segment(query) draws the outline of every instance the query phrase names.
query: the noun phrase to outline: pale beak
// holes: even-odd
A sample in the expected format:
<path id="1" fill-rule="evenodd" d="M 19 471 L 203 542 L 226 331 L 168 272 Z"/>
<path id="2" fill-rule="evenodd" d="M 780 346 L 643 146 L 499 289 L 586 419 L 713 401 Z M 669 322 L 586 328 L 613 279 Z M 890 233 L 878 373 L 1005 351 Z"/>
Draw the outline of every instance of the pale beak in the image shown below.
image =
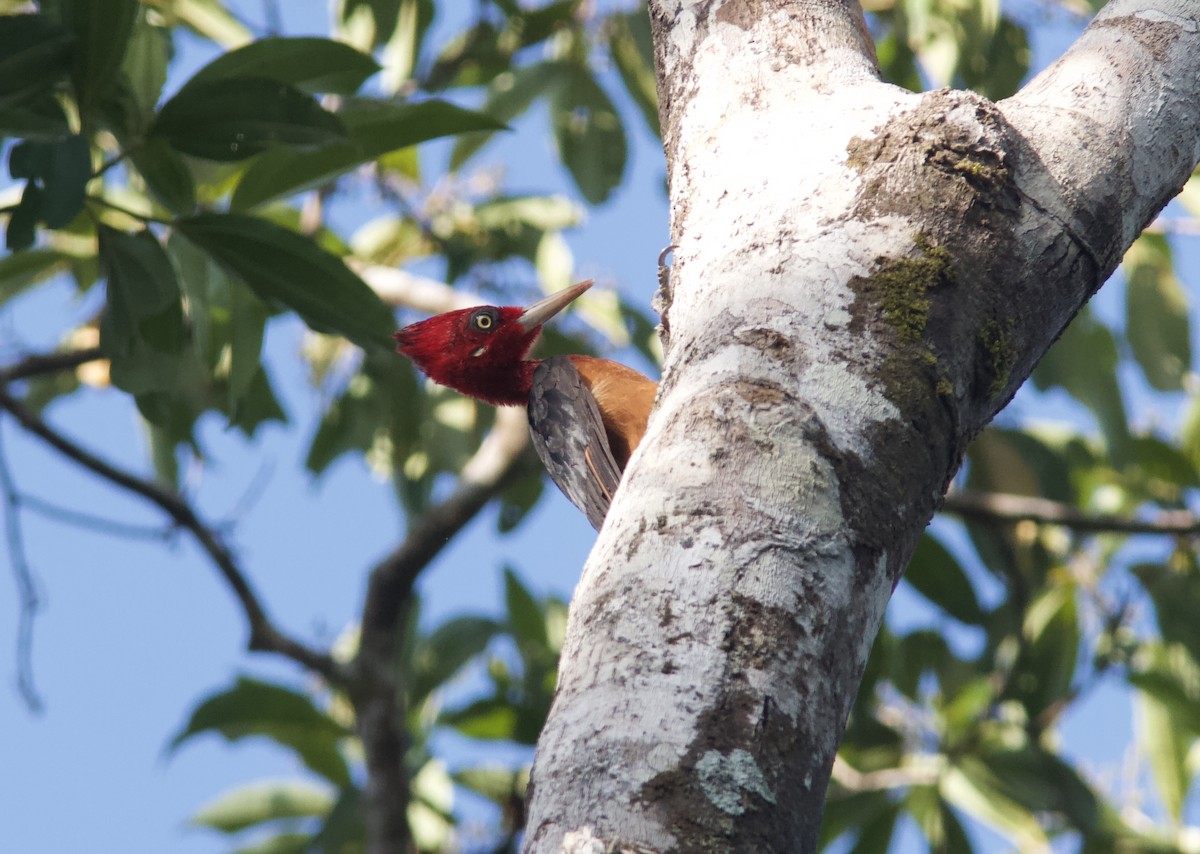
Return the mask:
<path id="1" fill-rule="evenodd" d="M 543 324 L 557 314 L 594 284 L 594 280 L 587 280 L 550 295 L 540 300 L 526 308 L 522 315 L 517 318 L 517 322 L 525 332 L 529 332 Z"/>

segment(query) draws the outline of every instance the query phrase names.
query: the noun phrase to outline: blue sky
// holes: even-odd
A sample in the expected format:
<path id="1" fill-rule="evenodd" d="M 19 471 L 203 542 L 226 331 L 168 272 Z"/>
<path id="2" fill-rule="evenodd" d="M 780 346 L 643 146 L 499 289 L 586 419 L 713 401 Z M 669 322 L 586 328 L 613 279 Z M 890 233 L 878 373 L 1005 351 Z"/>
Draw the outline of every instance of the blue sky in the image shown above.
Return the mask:
<path id="1" fill-rule="evenodd" d="M 24 514 L 26 547 L 46 603 L 36 625 L 34 669 L 47 709 L 35 717 L 20 704 L 15 689 L 16 596 L 10 573 L 0 571 L 0 670 L 9 688 L 1 700 L 0 820 L 6 850 L 50 852 L 102 851 L 212 853 L 229 849 L 221 836 L 184 826 L 196 808 L 222 790 L 251 780 L 303 773 L 285 752 L 249 740 L 230 747 L 214 737 L 199 738 L 168 759 L 164 748 L 199 698 L 245 672 L 305 684 L 294 668 L 244 652 L 245 628 L 240 612 L 209 564 L 184 537 L 131 542 Z M 275 321 L 269 328 L 266 347 L 269 369 L 295 422 L 287 429 L 271 424 L 253 446 L 211 418 L 200 429 L 210 461 L 187 474 L 190 491 L 207 519 L 230 521 L 230 537 L 261 597 L 279 624 L 317 644 L 327 644 L 357 616 L 369 567 L 395 544 L 404 527 L 388 486 L 373 480 L 361 462 L 345 457 L 317 482 L 300 469 L 313 424 L 300 419 L 315 411 L 298 352 L 303 330 L 295 321 Z M 491 507 L 448 547 L 422 579 L 423 618 L 432 624 L 458 612 L 500 613 L 503 565 L 513 565 L 535 593 L 569 597 L 594 536 L 588 522 L 554 490 L 549 488 L 539 507 L 514 535 L 497 538 L 495 512 Z M 627 179 L 617 196 L 568 236 L 580 278 L 593 276 L 647 308 L 655 287 L 655 257 L 668 240 L 662 151 L 632 109 L 622 108 L 633 144 Z M 153 528 L 162 524 L 158 514 L 66 465 L 3 422 L 1 440 L 15 478 L 22 488 L 46 498 Z M 146 471 L 145 452 L 130 406 L 114 392 L 84 391 L 52 409 L 53 423 L 132 470 Z M 545 115 L 538 108 L 484 152 L 479 163 L 504 164 L 506 187 L 514 191 L 573 193 L 554 159 Z M 1072 713 L 1062 732 L 1068 751 L 1093 768 L 1118 768 L 1130 737 L 1130 704 L 1126 694 L 1103 688 Z M 81 306 L 65 282 L 0 309 L 0 346 L 43 350 L 56 345 L 65 317 L 82 317 L 95 308 L 95 295 Z M 325 3 L 281 3 L 287 34 L 325 34 Z M 937 617 L 902 585 L 888 615 L 899 626 L 925 623 Z M 1061 49 L 1067 30 L 1041 32 L 1036 52 L 1043 60 Z M 1052 397 L 1040 416 L 1078 418 L 1077 410 Z M 1103 295 L 1098 308 L 1111 318 L 1121 303 Z M 205 57 L 188 47 L 182 67 L 194 69 Z M 244 509 L 242 499 L 260 479 L 266 486 Z M 249 20 L 261 21 L 263 4 L 246 2 Z M 914 850 L 911 828 L 896 849 Z M 986 832 L 986 850 L 1005 850 Z M 1188 263 L 1195 292 L 1196 251 Z M 452 10 L 439 26 L 454 28 Z"/>

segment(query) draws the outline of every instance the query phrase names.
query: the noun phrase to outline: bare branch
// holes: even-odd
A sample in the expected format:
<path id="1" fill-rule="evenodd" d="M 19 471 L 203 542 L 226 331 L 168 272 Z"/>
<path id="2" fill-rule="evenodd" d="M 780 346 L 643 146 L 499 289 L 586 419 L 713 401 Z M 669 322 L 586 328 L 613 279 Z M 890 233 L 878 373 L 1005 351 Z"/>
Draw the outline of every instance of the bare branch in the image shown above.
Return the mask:
<path id="1" fill-rule="evenodd" d="M 354 662 L 353 698 L 367 766 L 367 849 L 376 852 L 404 851 L 409 833 L 403 813 L 394 806 L 408 802 L 408 784 L 405 769 L 403 686 L 397 683 L 395 652 L 416 579 L 445 545 L 494 497 L 519 475 L 525 465 L 534 465 L 524 410 L 515 408 L 501 408 L 491 432 L 462 471 L 457 488 L 448 499 L 413 521 L 402 544 L 372 570 L 362 616 L 359 652 Z"/>
<path id="2" fill-rule="evenodd" d="M 83 364 L 103 358 L 103 354 L 98 346 L 80 349 L 44 354 L 31 355 L 8 367 L 0 370 L 0 384 L 6 384 L 15 381 L 68 370 L 72 370 Z"/>
<path id="3" fill-rule="evenodd" d="M 1188 511 L 1163 511 L 1153 518 L 1145 520 L 1110 514 L 1089 514 L 1071 505 L 1038 497 L 996 493 L 965 491 L 947 495 L 941 511 L 968 519 L 984 521 L 1013 523 L 1023 521 L 1063 526 L 1077 531 L 1184 536 L 1200 535 L 1200 517 Z"/>
<path id="4" fill-rule="evenodd" d="M 319 652 L 284 634 L 273 624 L 232 554 L 214 531 L 199 518 L 191 506 L 178 495 L 151 481 L 140 478 L 115 466 L 71 441 L 48 425 L 31 410 L 14 397 L 0 383 L 0 408 L 9 412 L 24 429 L 79 465 L 116 486 L 138 495 L 156 505 L 178 526 L 188 531 L 213 562 L 242 607 L 250 627 L 248 649 L 278 653 L 320 674 L 334 684 L 344 684 L 346 680 L 342 669 L 329 655 Z"/>
<path id="5" fill-rule="evenodd" d="M 3 492 L 5 529 L 9 553 L 19 598 L 19 610 L 16 653 L 17 659 L 18 689 L 28 709 L 35 713 L 41 712 L 43 705 L 33 680 L 32 648 L 34 620 L 41 605 L 35 580 L 28 560 L 19 513 L 19 500 L 3 449 L 0 447 L 0 488 Z"/>
<path id="6" fill-rule="evenodd" d="M 384 302 L 393 306 L 402 306 L 433 314 L 479 305 L 483 301 L 461 292 L 440 281 L 394 268 L 352 261 L 349 266 L 371 287 Z"/>
<path id="7" fill-rule="evenodd" d="M 880 769 L 869 772 L 862 772 L 847 763 L 840 755 L 834 759 L 832 779 L 844 788 L 854 792 L 885 790 L 910 787 L 916 785 L 931 785 L 935 783 L 944 767 L 944 759 L 939 756 L 924 756 L 917 754 L 902 767 Z"/>

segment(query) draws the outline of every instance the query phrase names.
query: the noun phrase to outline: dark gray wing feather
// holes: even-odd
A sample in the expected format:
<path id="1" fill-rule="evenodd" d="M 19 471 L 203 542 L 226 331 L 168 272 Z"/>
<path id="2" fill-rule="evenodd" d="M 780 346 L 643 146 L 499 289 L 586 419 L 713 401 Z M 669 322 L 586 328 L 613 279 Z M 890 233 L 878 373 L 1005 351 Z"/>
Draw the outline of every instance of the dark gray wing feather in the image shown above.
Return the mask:
<path id="1" fill-rule="evenodd" d="M 599 531 L 622 474 L 612 455 L 606 432 L 594 398 L 568 356 L 558 356 L 542 361 L 535 370 L 528 405 L 528 418 L 535 448 L 552 479 L 573 504 L 583 511 L 592 525 Z"/>

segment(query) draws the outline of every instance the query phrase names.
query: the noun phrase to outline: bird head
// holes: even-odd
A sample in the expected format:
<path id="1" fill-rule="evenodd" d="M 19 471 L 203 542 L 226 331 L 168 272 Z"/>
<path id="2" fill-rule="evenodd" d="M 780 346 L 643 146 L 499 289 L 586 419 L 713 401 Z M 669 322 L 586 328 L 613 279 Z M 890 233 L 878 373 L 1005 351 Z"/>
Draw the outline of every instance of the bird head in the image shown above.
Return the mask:
<path id="1" fill-rule="evenodd" d="M 525 308 L 517 306 L 481 306 L 447 312 L 405 327 L 394 334 L 398 351 L 409 357 L 422 372 L 435 382 L 494 405 L 526 405 L 536 363 L 525 360 L 545 323 L 590 287 L 594 281 L 588 280 L 553 294 Z"/>

